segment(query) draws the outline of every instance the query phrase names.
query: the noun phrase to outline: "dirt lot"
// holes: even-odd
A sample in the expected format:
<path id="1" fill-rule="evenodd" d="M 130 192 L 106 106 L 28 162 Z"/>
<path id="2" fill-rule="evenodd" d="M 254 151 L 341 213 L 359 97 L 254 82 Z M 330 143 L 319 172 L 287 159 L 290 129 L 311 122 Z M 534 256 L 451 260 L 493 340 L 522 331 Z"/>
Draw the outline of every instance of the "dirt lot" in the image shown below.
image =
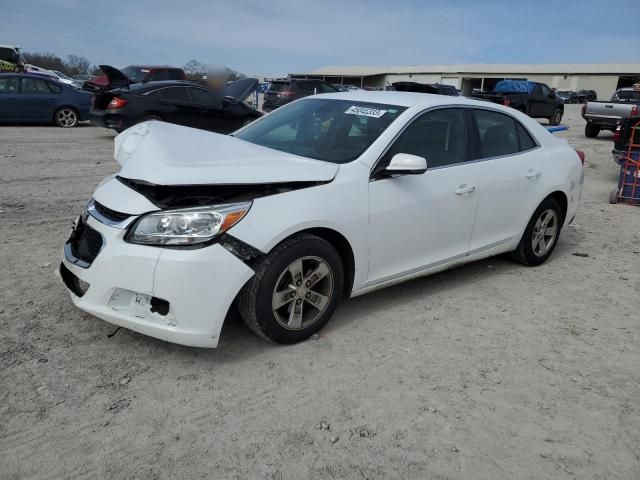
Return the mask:
<path id="1" fill-rule="evenodd" d="M 571 144 L 587 152 L 586 180 L 581 208 L 574 224 L 564 231 L 552 261 L 538 268 L 525 268 L 498 257 L 344 302 L 320 338 L 286 348 L 264 342 L 236 320 L 227 325 L 219 349 L 202 350 L 171 345 L 116 327 L 76 310 L 54 272 L 71 223 L 101 178 L 117 169 L 112 157 L 113 134 L 101 128 L 0 127 L 0 300 L 0 478 L 256 478 L 279 479 L 389 478 L 490 479 L 640 478 L 640 208 L 608 204 L 608 195 L 617 179 L 608 132 L 593 140 L 585 139 L 578 107 L 571 105 L 566 116 Z"/>

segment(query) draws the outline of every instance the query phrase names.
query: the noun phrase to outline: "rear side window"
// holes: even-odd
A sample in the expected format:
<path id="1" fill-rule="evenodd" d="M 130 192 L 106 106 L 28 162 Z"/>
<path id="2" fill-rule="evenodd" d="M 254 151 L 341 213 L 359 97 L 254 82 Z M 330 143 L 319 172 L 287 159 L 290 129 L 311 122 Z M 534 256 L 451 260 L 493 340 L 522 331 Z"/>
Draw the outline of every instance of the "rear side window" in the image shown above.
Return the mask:
<path id="1" fill-rule="evenodd" d="M 473 110 L 477 127 L 477 133 L 479 145 L 477 158 L 481 159 L 502 156 L 517 153 L 519 149 L 518 133 L 516 127 L 516 122 L 512 117 L 498 112 L 486 110 Z"/>
<path id="2" fill-rule="evenodd" d="M 169 87 L 171 88 L 166 88 L 159 91 L 161 99 L 177 102 L 183 102 L 185 103 L 190 102 L 190 98 L 186 88 L 182 87 Z"/>
<path id="3" fill-rule="evenodd" d="M 19 88 L 19 79 L 16 77 L 5 77 L 0 79 L 0 94 L 14 94 L 18 92 Z"/>
<path id="4" fill-rule="evenodd" d="M 192 102 L 196 104 L 207 105 L 212 105 L 215 103 L 214 99 L 212 95 L 208 90 L 199 88 L 189 88 L 189 94 L 190 92 Z"/>
<path id="5" fill-rule="evenodd" d="M 401 135 L 388 152 L 384 160 L 385 166 L 397 152 L 415 155 L 426 158 L 429 169 L 451 165 L 466 161 L 467 157 L 466 153 L 467 139 L 464 108 L 449 108 L 436 110 L 425 114 L 413 122 Z"/>
<path id="6" fill-rule="evenodd" d="M 530 133 L 524 128 L 520 122 L 516 121 L 516 125 L 518 134 L 519 144 L 519 151 L 526 151 L 535 148 L 537 145 L 533 139 Z"/>

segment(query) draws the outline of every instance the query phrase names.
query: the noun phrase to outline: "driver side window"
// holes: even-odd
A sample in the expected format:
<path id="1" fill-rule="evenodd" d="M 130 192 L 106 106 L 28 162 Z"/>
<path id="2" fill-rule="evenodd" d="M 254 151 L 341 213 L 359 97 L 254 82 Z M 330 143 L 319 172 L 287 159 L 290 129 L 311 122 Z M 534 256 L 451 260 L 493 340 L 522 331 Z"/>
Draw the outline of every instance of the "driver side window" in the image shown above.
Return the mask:
<path id="1" fill-rule="evenodd" d="M 467 161 L 467 135 L 464 108 L 445 108 L 429 112 L 416 119 L 400 136 L 386 154 L 382 163 L 385 167 L 395 154 L 402 153 L 415 155 L 426 158 L 429 169 L 448 166 Z"/>

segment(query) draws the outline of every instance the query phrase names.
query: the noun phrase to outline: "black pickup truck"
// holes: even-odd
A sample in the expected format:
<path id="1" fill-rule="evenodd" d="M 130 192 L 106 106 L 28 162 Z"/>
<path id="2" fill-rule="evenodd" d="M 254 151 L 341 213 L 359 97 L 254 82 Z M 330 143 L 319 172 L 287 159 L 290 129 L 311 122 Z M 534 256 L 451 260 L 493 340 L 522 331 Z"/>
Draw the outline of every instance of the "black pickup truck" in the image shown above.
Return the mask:
<path id="1" fill-rule="evenodd" d="M 564 108 L 563 100 L 557 97 L 553 91 L 546 85 L 542 83 L 523 80 L 502 80 L 497 83 L 492 93 L 472 93 L 471 97 L 505 105 L 516 109 L 524 113 L 533 118 L 544 118 L 548 119 L 550 125 L 559 125 L 562 119 Z"/>

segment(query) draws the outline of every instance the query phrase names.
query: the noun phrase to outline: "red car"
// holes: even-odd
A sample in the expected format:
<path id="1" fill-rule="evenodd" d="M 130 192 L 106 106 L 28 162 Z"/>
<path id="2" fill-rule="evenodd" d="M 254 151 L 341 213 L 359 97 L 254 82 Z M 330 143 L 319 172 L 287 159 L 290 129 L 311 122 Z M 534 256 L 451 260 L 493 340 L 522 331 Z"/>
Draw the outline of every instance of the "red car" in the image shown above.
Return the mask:
<path id="1" fill-rule="evenodd" d="M 100 69 L 108 75 L 96 76 L 84 83 L 84 88 L 88 90 L 98 90 L 114 86 L 110 84 L 110 78 L 122 78 L 127 84 L 138 83 L 145 83 L 151 81 L 182 80 L 187 80 L 185 72 L 180 68 L 165 66 L 142 66 L 136 65 L 128 66 L 121 70 L 115 68 L 107 65 L 99 65 Z M 119 87 L 125 85 L 118 85 Z"/>

